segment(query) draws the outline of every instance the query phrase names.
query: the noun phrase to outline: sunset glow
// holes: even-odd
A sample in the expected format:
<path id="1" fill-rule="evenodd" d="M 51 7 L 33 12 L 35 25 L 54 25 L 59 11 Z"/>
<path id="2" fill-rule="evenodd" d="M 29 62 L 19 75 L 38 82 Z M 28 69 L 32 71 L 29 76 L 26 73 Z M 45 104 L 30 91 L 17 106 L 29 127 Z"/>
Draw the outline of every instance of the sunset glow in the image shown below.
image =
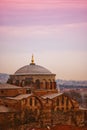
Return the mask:
<path id="1" fill-rule="evenodd" d="M 13 73 L 19 68 L 29 63 L 31 59 L 32 53 L 34 54 L 36 64 L 38 64 L 47 68 L 52 72 L 57 74 L 57 78 L 68 79 L 83 80 L 87 80 L 87 0 L 32 0 L 1 0 L 0 3 L 0 73 L 7 73 L 9 74 Z"/>

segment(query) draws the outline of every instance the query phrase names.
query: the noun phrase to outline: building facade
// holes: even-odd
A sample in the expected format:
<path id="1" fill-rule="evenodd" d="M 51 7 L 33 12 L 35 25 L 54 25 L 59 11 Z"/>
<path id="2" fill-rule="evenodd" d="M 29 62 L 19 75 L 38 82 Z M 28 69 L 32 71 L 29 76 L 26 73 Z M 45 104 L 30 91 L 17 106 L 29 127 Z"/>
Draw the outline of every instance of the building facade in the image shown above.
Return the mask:
<path id="1" fill-rule="evenodd" d="M 12 121 L 12 125 L 27 123 L 32 123 L 30 124 L 37 123 L 37 121 L 39 126 L 44 126 L 48 124 L 50 125 L 54 124 L 58 124 L 60 118 L 60 123 L 63 123 L 64 121 L 65 120 L 61 119 L 63 115 L 63 119 L 65 114 L 66 113 L 75 112 L 79 111 L 79 106 L 78 102 L 74 100 L 67 96 L 63 93 L 58 92 L 56 85 L 55 77 L 56 75 L 52 73 L 47 69 L 41 66 L 35 64 L 33 56 L 32 57 L 31 62 L 30 64 L 20 68 L 12 75 L 10 75 L 10 77 L 7 82 L 7 84 L 0 84 L 0 116 L 1 114 L 0 120 L 0 124 L 3 125 L 6 119 L 5 116 L 5 114 L 11 114 L 9 115 L 10 119 L 10 124 Z M 65 123 L 70 124 L 72 124 L 72 118 L 69 114 L 67 121 L 65 121 Z M 83 123 L 85 119 L 84 116 L 84 112 L 83 110 L 81 117 L 83 119 Z"/>

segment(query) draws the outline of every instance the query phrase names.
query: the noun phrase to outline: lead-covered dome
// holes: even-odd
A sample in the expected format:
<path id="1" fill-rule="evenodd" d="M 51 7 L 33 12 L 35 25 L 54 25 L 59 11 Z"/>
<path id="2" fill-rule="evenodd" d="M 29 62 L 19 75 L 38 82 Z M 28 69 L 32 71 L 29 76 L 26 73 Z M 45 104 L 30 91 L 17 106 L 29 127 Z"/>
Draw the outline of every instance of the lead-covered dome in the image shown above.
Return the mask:
<path id="1" fill-rule="evenodd" d="M 47 74 L 45 75 L 50 74 L 52 74 L 49 70 L 41 66 L 37 65 L 34 63 L 34 59 L 32 55 L 32 59 L 30 65 L 27 65 L 22 67 L 15 72 L 15 75 L 28 75 L 32 74 L 30 75 L 35 74 Z"/>
<path id="2" fill-rule="evenodd" d="M 31 64 L 29 65 L 25 65 L 27 66 L 22 67 L 15 72 L 15 75 L 22 75 L 35 74 L 52 74 L 49 70 L 41 66 L 37 65 L 33 64 L 35 65 Z"/>

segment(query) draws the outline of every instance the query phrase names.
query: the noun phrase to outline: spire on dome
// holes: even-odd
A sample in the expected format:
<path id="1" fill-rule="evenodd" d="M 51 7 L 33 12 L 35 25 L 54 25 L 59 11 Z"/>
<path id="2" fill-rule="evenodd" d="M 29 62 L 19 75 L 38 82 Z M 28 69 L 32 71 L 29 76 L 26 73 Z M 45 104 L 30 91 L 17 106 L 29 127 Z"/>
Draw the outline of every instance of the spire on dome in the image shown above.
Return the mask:
<path id="1" fill-rule="evenodd" d="M 34 60 L 34 55 L 32 54 L 31 62 L 30 65 L 35 65 Z"/>
<path id="2" fill-rule="evenodd" d="M 34 57 L 32 53 L 32 57 L 31 62 L 33 65 L 34 61 Z"/>

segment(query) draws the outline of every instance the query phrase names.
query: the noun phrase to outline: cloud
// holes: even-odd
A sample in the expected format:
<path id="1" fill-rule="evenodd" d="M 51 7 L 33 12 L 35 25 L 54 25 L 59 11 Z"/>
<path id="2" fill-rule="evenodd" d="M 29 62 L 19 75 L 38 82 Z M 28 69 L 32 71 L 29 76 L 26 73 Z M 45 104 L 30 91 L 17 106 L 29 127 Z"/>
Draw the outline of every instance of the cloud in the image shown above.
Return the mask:
<path id="1" fill-rule="evenodd" d="M 39 25 L 25 26 L 27 25 L 23 26 L 0 26 L 0 35 L 2 36 L 6 36 L 6 34 L 8 38 L 9 36 L 11 37 L 12 35 L 17 37 L 24 36 L 31 36 L 40 35 L 38 36 L 42 35 L 45 36 L 43 35 L 47 36 L 47 34 L 51 34 L 56 33 L 58 34 L 61 33 L 61 29 L 63 31 L 66 29 L 76 29 L 83 28 L 84 30 L 84 32 L 87 27 L 87 23 L 86 22 L 84 23 L 76 23 L 66 24 L 52 25 L 45 25 L 41 26 L 43 25 Z"/>
<path id="2" fill-rule="evenodd" d="M 4 1 L 0 1 L 0 25 L 24 25 L 22 26 L 29 25 L 45 25 L 60 24 L 64 23 L 62 24 L 69 22 L 67 23 L 79 22 L 83 22 L 87 21 L 87 16 L 86 18 L 87 10 L 87 2 L 85 1 L 80 1 L 82 0 L 77 1 L 67 0 L 66 1 L 62 0 L 63 1 L 57 0 L 29 0 L 31 1 L 25 0 L 19 1 L 15 0 L 11 1 L 7 0 L 8 1 L 2 0 Z"/>
<path id="3" fill-rule="evenodd" d="M 86 36 L 87 32 L 87 23 L 78 23 L 74 24 L 76 23 L 72 24 L 67 24 L 59 25 L 39 26 L 31 25 L 33 26 L 0 26 L 0 52 L 3 53 L 10 53 L 14 52 L 15 53 L 19 53 L 33 51 L 38 51 L 42 52 L 50 50 L 60 51 L 65 50 L 65 51 L 70 50 L 82 50 L 87 51 L 87 40 Z"/>

